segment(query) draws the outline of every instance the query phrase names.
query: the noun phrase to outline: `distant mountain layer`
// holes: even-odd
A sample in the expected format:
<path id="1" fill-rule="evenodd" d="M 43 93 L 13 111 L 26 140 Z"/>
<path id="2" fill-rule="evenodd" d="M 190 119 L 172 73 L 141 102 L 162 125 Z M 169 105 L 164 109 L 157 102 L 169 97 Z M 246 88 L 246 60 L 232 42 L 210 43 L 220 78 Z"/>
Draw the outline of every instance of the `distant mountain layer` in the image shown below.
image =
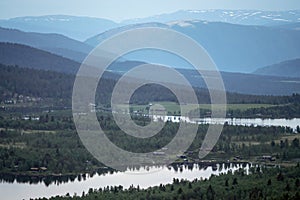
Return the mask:
<path id="1" fill-rule="evenodd" d="M 125 31 L 137 28 L 156 27 L 164 28 L 168 28 L 168 25 L 161 23 L 151 22 L 153 23 L 146 23 L 127 25 L 111 29 L 106 31 L 102 33 L 98 33 L 98 34 L 91 37 L 84 41 L 87 44 L 91 46 L 96 46 L 106 39 L 110 38 L 112 36 L 122 32 Z"/>
<path id="2" fill-rule="evenodd" d="M 107 19 L 86 17 L 80 17 L 64 15 L 48 15 L 50 16 L 28 17 L 22 17 L 14 18 L 6 20 L 0 20 L 0 27 L 19 29 L 25 31 L 45 33 L 55 33 L 62 34 L 77 40 L 84 40 L 89 37 L 98 33 L 108 30 L 117 26 L 115 22 Z"/>
<path id="3" fill-rule="evenodd" d="M 276 26 L 279 28 L 282 28 L 287 29 L 296 30 L 300 31 L 300 22 L 296 23 L 292 23 L 283 25 Z"/>
<path id="4" fill-rule="evenodd" d="M 300 57 L 300 31 L 280 28 L 257 26 L 247 26 L 218 22 L 196 21 L 178 21 L 166 24 L 156 23 L 137 24 L 113 29 L 95 36 L 85 41 L 87 44 L 95 46 L 105 39 L 110 37 L 125 30 L 144 27 L 153 27 L 170 28 L 185 34 L 195 40 L 206 49 L 221 71 L 244 72 L 252 72 L 260 66 L 266 66 L 286 60 L 292 59 L 296 57 Z M 143 52 L 137 52 L 135 55 L 125 56 L 126 59 L 137 60 L 152 63 L 159 63 L 172 66 L 178 68 L 185 68 L 189 67 L 183 62 L 180 62 L 174 58 L 174 55 L 168 55 L 162 56 L 161 52 L 157 53 L 157 52 L 147 50 Z M 176 45 L 176 41 L 174 41 L 174 45 Z"/>
<path id="5" fill-rule="evenodd" d="M 295 59 L 293 60 L 285 61 L 280 63 L 265 67 L 257 69 L 254 73 L 254 74 L 269 75 L 273 76 L 290 77 L 296 77 L 300 78 L 300 59 Z"/>
<path id="6" fill-rule="evenodd" d="M 0 63 L 7 65 L 17 65 L 21 67 L 37 69 L 44 70 L 48 70 L 67 73 L 76 73 L 80 65 L 80 64 L 72 60 L 50 53 L 42 50 L 27 46 L 19 44 L 5 43 L 0 43 Z"/>
<path id="7" fill-rule="evenodd" d="M 288 11 L 269 11 L 247 10 L 181 10 L 173 13 L 157 15 L 145 18 L 134 19 L 126 20 L 120 23 L 117 23 L 107 19 L 99 18 L 85 17 L 62 15 L 33 16 L 21 17 L 0 20 L 0 25 L 1 27 L 18 29 L 24 31 L 47 33 L 56 33 L 65 35 L 76 40 L 83 41 L 95 35 L 114 28 L 130 24 L 155 22 L 162 23 L 167 23 L 172 21 L 193 20 L 203 20 L 213 22 L 223 22 L 246 25 L 261 25 L 274 26 L 300 22 L 300 10 Z"/>
<path id="8" fill-rule="evenodd" d="M 300 57 L 300 46 L 299 42 L 300 34 L 299 28 L 300 20 L 300 11 L 268 11 L 234 10 L 186 10 L 169 14 L 165 14 L 143 19 L 132 20 L 117 24 L 109 20 L 94 18 L 57 15 L 34 17 L 21 17 L 8 20 L 0 20 L 0 26 L 40 32 L 52 32 L 57 34 L 47 34 L 27 32 L 9 29 L 0 28 L 0 42 L 4 42 L 19 43 L 48 51 L 76 61 L 81 63 L 95 45 L 115 34 L 128 29 L 151 26 L 167 28 L 171 28 L 186 34 L 194 39 L 205 48 L 215 61 L 220 70 L 224 71 L 243 72 L 249 73 L 255 71 L 258 67 L 272 65 L 272 64 Z M 185 63 L 179 61 L 173 57 L 168 55 L 167 56 L 148 51 L 147 54 L 141 53 L 137 53 L 134 55 L 128 55 L 124 59 L 136 60 L 144 62 L 152 62 L 170 65 L 174 67 L 179 67 L 186 68 Z M 73 38 L 75 34 L 84 34 L 86 37 L 98 34 L 97 36 L 89 38 L 83 43 L 56 33 L 61 33 Z M 257 25 L 267 25 L 272 27 L 253 26 L 252 24 Z M 145 24 L 133 24 L 139 22 L 148 22 Z M 131 25 L 119 27 L 123 24 L 129 24 Z M 235 25 L 237 24 L 244 24 L 252 26 Z M 221 23 L 222 22 L 236 23 L 235 24 Z M 220 22 L 209 22 L 211 21 L 222 21 Z"/>
<path id="9" fill-rule="evenodd" d="M 17 43 L 26 45 L 45 50 L 77 61 L 82 61 L 85 57 L 93 48 L 88 45 L 80 42 L 69 38 L 65 36 L 57 34 L 49 34 L 29 32 L 25 32 L 14 29 L 8 29 L 0 27 L 0 42 L 4 42 Z"/>
<path id="10" fill-rule="evenodd" d="M 269 95 L 289 95 L 295 93 L 300 93 L 300 78 L 281 77 L 261 75 L 251 74 L 235 73 L 225 72 L 221 72 L 222 77 L 226 91 L 230 92 L 234 92 L 244 94 Z M 190 81 L 193 86 L 198 87 L 206 87 L 204 80 L 200 74 L 196 70 L 179 69 L 180 72 Z M 214 73 L 209 72 L 205 72 L 205 76 L 208 79 L 214 79 L 215 76 Z"/>
<path id="11" fill-rule="evenodd" d="M 236 24 L 249 25 L 269 25 L 267 26 L 277 25 L 300 22 L 300 10 L 286 11 L 269 11 L 247 10 L 181 10 L 173 13 L 157 15 L 145 18 L 141 18 L 123 21 L 124 24 L 144 23 L 151 22 L 159 22 L 164 23 L 172 21 L 193 20 L 204 20 L 214 22 L 224 22 Z"/>
<path id="12" fill-rule="evenodd" d="M 10 43 L 0 43 L 0 63 L 6 65 L 17 65 L 23 68 L 30 68 L 42 70 L 47 70 L 66 73 L 69 74 L 75 74 L 78 70 L 81 64 L 81 63 L 63 57 L 43 50 L 24 45 L 20 44 Z M 127 71 L 132 68 L 138 65 L 144 64 L 145 63 L 134 61 L 115 61 L 110 65 L 108 70 L 113 71 L 117 73 Z"/>
<path id="13" fill-rule="evenodd" d="M 80 65 L 79 63 L 73 61 L 41 50 L 26 46 L 17 44 L 0 43 L 0 63 L 7 65 L 17 65 L 23 68 L 31 68 L 41 70 L 47 70 L 72 74 L 76 73 Z M 233 73 L 228 73 L 222 72 L 221 74 L 223 78 L 226 90 L 230 92 L 234 92 L 246 94 L 273 95 L 289 95 L 293 93 L 300 93 L 300 78 L 289 78 L 266 76 L 249 74 Z M 121 74 L 129 70 L 138 65 L 143 64 L 139 62 L 126 61 L 124 62 L 115 62 L 110 68 L 112 73 L 107 73 L 106 78 L 115 79 L 120 76 L 115 74 Z M 197 71 L 193 70 L 180 69 L 179 71 L 190 81 L 193 86 L 202 88 L 206 88 L 204 81 L 198 73 Z"/>

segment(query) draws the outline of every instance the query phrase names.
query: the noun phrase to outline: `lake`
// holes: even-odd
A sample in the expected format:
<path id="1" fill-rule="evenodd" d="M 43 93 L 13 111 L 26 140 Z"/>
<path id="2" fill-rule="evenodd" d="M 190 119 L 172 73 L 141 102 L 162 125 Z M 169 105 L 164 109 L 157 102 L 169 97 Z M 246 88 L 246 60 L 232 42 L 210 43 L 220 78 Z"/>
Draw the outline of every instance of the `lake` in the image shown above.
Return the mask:
<path id="1" fill-rule="evenodd" d="M 300 118 L 287 119 L 281 118 L 283 119 L 272 119 L 268 118 L 264 119 L 260 118 L 196 118 L 190 119 L 189 117 L 181 116 L 164 116 L 154 115 L 156 116 L 152 116 L 154 120 L 155 121 L 159 120 L 177 122 L 183 121 L 188 123 L 207 124 L 223 124 L 227 123 L 228 125 L 232 125 L 253 126 L 281 126 L 293 128 L 295 130 L 297 126 L 300 126 Z"/>
<path id="2" fill-rule="evenodd" d="M 98 174 L 91 177 L 87 177 L 86 180 L 80 180 L 77 178 L 73 181 L 58 184 L 54 182 L 47 186 L 42 182 L 36 184 L 24 183 L 19 183 L 15 181 L 12 183 L 4 182 L 0 183 L 0 189 L 1 199 L 25 199 L 43 197 L 47 197 L 59 195 L 64 195 L 68 193 L 72 195 L 76 194 L 81 196 L 83 191 L 87 193 L 90 188 L 102 188 L 108 186 L 117 186 L 121 185 L 125 188 L 129 188 L 131 185 L 140 187 L 141 188 L 146 188 L 159 185 L 160 184 L 167 184 L 173 182 L 173 178 L 184 179 L 191 181 L 195 179 L 203 179 L 208 178 L 212 175 L 217 175 L 221 173 L 226 173 L 230 170 L 235 171 L 241 168 L 245 169 L 247 174 L 251 164 L 237 164 L 227 163 L 225 164 L 217 164 L 213 166 L 202 166 L 198 164 L 194 164 L 189 166 L 186 165 L 177 167 L 158 166 L 144 167 L 137 169 L 128 169 L 123 172 L 117 172 L 99 175 Z"/>

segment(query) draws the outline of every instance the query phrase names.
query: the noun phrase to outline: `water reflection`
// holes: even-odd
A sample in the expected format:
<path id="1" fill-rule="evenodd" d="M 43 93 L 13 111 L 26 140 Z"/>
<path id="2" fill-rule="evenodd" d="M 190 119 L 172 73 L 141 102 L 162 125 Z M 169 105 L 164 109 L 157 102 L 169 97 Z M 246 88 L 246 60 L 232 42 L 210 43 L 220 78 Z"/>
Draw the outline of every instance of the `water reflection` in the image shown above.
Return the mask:
<path id="1" fill-rule="evenodd" d="M 96 171 L 90 172 L 90 173 L 74 175 L 71 174 L 67 175 L 58 174 L 46 175 L 31 175 L 19 174 L 1 173 L 0 176 L 0 182 L 3 183 L 26 183 L 31 185 L 32 184 L 43 184 L 48 187 L 49 185 L 53 184 L 57 185 L 64 184 L 70 182 L 78 181 L 79 182 L 84 181 L 88 178 L 92 178 L 96 175 L 97 176 L 105 175 L 106 174 L 110 174 L 114 173 L 114 171 L 110 169 L 106 168 L 101 168 Z"/>
<path id="2" fill-rule="evenodd" d="M 63 175 L 59 174 L 42 176 L 43 175 L 22 175 L 6 174 L 4 173 L 0 174 L 0 179 L 1 183 L 12 183 L 16 184 L 21 183 L 26 183 L 30 185 L 33 184 L 43 184 L 47 187 L 52 184 L 56 185 L 65 184 L 71 182 L 78 181 L 76 182 L 86 181 L 87 179 L 91 179 L 95 176 L 107 176 L 120 173 L 131 174 L 144 174 L 144 172 L 155 173 L 158 171 L 163 170 L 166 166 L 158 166 L 152 165 L 154 166 L 129 166 L 126 170 L 121 172 L 106 168 L 104 169 L 102 168 L 98 170 L 89 173 L 74 175 Z M 200 170 L 204 171 L 209 169 L 210 167 L 213 172 L 219 172 L 228 171 L 229 169 L 244 168 L 250 168 L 250 164 L 246 162 L 232 163 L 214 163 L 210 164 L 203 162 L 204 163 L 193 164 L 195 163 L 179 164 L 173 164 L 166 167 L 169 171 L 173 171 L 175 173 L 181 173 L 184 171 L 189 171 Z"/>
<path id="3" fill-rule="evenodd" d="M 204 118 L 191 118 L 183 116 L 177 117 L 179 116 L 164 116 L 154 115 L 156 116 L 152 116 L 154 121 L 162 120 L 163 121 L 171 121 L 177 123 L 181 121 L 189 123 L 206 124 L 226 124 L 236 126 L 255 126 L 253 127 L 262 126 L 264 127 L 279 126 L 292 128 L 294 131 L 299 124 L 300 126 L 300 118 L 287 119 L 281 118 L 282 119 L 260 118 L 212 118 L 208 117 Z"/>
<path id="4" fill-rule="evenodd" d="M 54 176 L 29 178 L 25 176 L 18 177 L 10 175 L 1 175 L 0 194 L 4 194 L 3 199 L 26 199 L 44 197 L 49 197 L 59 195 L 72 194 L 82 194 L 82 192 L 87 192 L 91 188 L 96 188 L 96 189 L 114 186 L 118 187 L 120 186 L 126 189 L 131 186 L 145 188 L 156 186 L 160 184 L 165 184 L 172 183 L 175 178 L 179 180 L 183 179 L 191 181 L 196 179 L 200 180 L 207 179 L 213 175 L 218 175 L 223 173 L 234 172 L 240 169 L 247 174 L 251 166 L 249 163 L 214 163 L 202 162 L 204 163 L 192 164 L 175 164 L 168 166 L 135 166 L 129 167 L 123 172 L 110 170 L 95 172 L 88 174 L 65 176 Z"/>

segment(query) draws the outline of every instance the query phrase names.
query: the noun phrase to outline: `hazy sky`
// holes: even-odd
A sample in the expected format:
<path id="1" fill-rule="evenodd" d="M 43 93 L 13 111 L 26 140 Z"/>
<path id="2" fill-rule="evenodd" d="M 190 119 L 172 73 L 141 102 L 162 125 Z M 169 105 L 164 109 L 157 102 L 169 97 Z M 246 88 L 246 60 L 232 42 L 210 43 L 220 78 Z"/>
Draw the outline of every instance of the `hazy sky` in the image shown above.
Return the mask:
<path id="1" fill-rule="evenodd" d="M 20 16 L 34 16 L 38 15 L 61 14 L 72 15 L 89 16 L 107 18 L 116 21 L 132 18 L 146 17 L 149 16 L 164 13 L 168 13 L 183 9 L 248 9 L 271 10 L 291 10 L 300 9 L 300 0 L 146 0 L 69 0 L 0 0 L 0 18 L 8 18 Z"/>

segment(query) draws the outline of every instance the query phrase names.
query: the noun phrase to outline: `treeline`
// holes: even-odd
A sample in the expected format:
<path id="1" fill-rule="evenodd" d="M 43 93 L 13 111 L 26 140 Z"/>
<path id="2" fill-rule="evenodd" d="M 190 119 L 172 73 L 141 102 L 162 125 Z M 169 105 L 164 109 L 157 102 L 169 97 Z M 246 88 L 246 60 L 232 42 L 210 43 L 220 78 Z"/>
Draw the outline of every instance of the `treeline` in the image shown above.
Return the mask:
<path id="1" fill-rule="evenodd" d="M 272 101 L 273 106 L 265 107 L 264 106 L 257 108 L 251 108 L 245 109 L 247 110 L 237 108 L 233 109 L 227 109 L 227 114 L 226 112 L 227 117 L 238 118 L 299 118 L 300 116 L 300 95 L 298 94 L 293 94 L 293 95 L 286 97 L 280 97 L 272 99 L 271 97 L 266 97 L 267 100 L 269 98 L 270 102 L 266 101 L 263 103 L 271 103 Z M 200 112 L 200 116 L 206 116 L 211 113 L 211 110 L 209 109 L 198 108 L 189 112 L 189 116 L 198 116 Z M 261 103 L 261 101 L 259 101 L 255 103 Z"/>
<path id="2" fill-rule="evenodd" d="M 196 178 L 194 181 L 190 181 L 174 179 L 172 184 L 162 185 L 151 187 L 147 189 L 143 189 L 138 186 L 136 187 L 132 186 L 125 190 L 122 186 L 114 186 L 96 189 L 91 188 L 85 193 L 72 195 L 68 193 L 64 196 L 58 196 L 49 198 L 49 200 L 80 199 L 84 200 L 97 199 L 115 199 L 130 200 L 135 199 L 146 200 L 154 200 L 158 199 L 173 200 L 197 199 L 202 200 L 227 199 L 240 199 L 249 200 L 264 199 L 287 200 L 296 200 L 300 199 L 300 169 L 299 164 L 295 167 L 283 168 L 252 167 L 249 171 L 250 175 L 247 175 L 245 170 L 241 169 L 234 173 L 231 172 L 217 176 L 212 175 L 209 179 L 200 180 Z M 48 198 L 39 198 L 39 200 L 45 200 Z"/>
<path id="3" fill-rule="evenodd" d="M 281 105 L 264 108 L 265 107 L 257 108 L 253 108 L 242 111 L 238 109 L 233 110 L 233 109 L 228 110 L 227 115 L 231 117 L 242 118 L 254 118 L 258 117 L 269 118 L 299 118 L 300 116 L 300 101 L 294 101 L 294 99 L 292 99 L 292 103 L 287 104 L 285 105 Z M 299 95 L 295 95 L 295 99 L 299 98 Z"/>
<path id="4" fill-rule="evenodd" d="M 38 117 L 38 120 L 34 120 L 30 119 L 32 117 L 31 116 L 27 117 L 30 118 L 27 120 L 22 119 L 22 115 L 14 115 L 14 119 L 8 118 L 7 118 L 0 116 L 0 127 L 3 129 L 8 129 L 29 130 L 54 130 L 52 131 L 61 130 L 75 130 L 75 126 L 71 114 L 62 115 L 50 113 L 41 113 L 43 114 L 39 114 L 35 116 Z"/>
<path id="5" fill-rule="evenodd" d="M 56 72 L 31 69 L 27 68 L 22 68 L 15 66 L 7 66 L 0 64 L 0 102 L 4 102 L 5 100 L 16 99 L 21 96 L 19 95 L 42 98 L 51 98 L 53 102 L 63 101 L 66 107 L 71 105 L 71 98 L 74 80 L 75 80 L 75 76 Z M 131 99 L 131 103 L 142 104 L 147 104 L 154 101 L 171 101 L 176 102 L 177 100 L 171 91 L 159 85 L 152 84 L 150 85 L 145 85 L 135 92 Z M 268 96 L 248 95 L 233 93 L 227 93 L 227 97 L 228 103 L 253 103 L 284 104 L 289 103 L 294 100 L 295 96 Z M 97 103 L 110 106 L 111 94 L 116 83 L 120 76 L 106 71 L 104 78 L 101 78 L 97 89 L 96 100 Z M 209 92 L 205 89 L 194 88 L 198 97 L 199 103 L 210 103 Z"/>

